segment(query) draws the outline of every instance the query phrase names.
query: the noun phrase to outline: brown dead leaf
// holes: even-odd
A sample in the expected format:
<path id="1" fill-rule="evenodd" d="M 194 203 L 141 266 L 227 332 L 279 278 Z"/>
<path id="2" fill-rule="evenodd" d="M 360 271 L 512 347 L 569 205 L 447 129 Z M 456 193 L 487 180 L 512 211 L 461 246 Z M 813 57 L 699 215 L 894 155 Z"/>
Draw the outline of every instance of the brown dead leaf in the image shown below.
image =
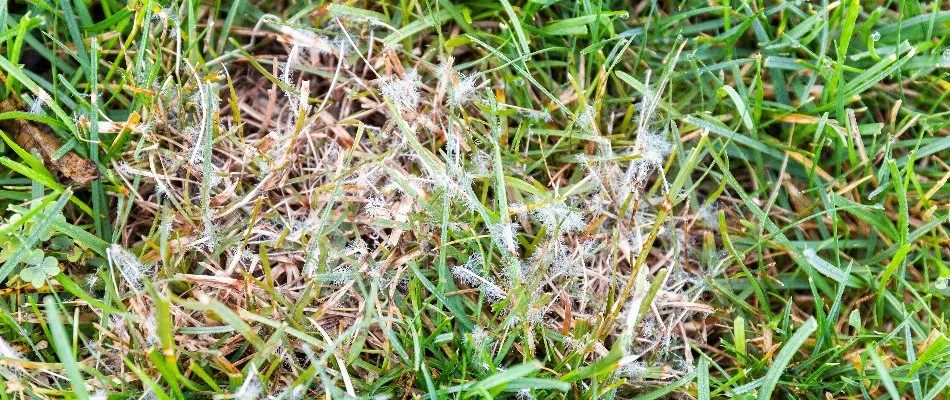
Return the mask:
<path id="1" fill-rule="evenodd" d="M 0 127 L 12 134 L 16 143 L 21 147 L 30 152 L 36 150 L 41 156 L 44 163 L 50 163 L 66 177 L 80 184 L 85 184 L 99 177 L 98 170 L 93 162 L 83 158 L 71 151 L 56 160 L 52 159 L 53 155 L 62 147 L 62 143 L 48 128 L 35 126 L 32 122 L 20 119 L 0 120 Z M 19 109 L 12 100 L 6 100 L 0 103 L 0 113 Z"/>

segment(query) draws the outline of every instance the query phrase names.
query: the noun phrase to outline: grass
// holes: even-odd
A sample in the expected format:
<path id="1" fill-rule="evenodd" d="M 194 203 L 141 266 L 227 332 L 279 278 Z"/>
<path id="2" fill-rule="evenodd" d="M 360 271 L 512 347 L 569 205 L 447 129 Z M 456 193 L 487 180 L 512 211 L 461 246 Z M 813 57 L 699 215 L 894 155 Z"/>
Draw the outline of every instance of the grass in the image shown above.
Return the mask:
<path id="1" fill-rule="evenodd" d="M 950 267 L 950 165 L 950 11 L 939 1 L 748 2 L 472 1 L 297 2 L 108 0 L 0 1 L 0 97 L 15 106 L 0 113 L 0 398 L 122 399 L 385 398 L 651 399 L 662 398 L 882 398 L 945 399 L 950 391 Z M 83 183 L 66 159 L 95 164 L 97 178 Z"/>

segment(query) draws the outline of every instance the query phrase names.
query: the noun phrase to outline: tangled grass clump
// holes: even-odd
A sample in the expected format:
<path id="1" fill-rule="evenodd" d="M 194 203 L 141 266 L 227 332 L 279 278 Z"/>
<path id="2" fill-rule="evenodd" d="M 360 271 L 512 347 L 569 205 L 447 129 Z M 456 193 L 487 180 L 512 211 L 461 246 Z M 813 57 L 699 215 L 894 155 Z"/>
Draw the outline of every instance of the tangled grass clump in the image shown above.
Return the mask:
<path id="1" fill-rule="evenodd" d="M 502 105 L 487 88 L 497 86 L 476 72 L 456 71 L 453 57 L 434 63 L 410 58 L 374 42 L 365 32 L 348 32 L 341 20 L 327 22 L 347 38 L 336 52 L 306 52 L 307 44 L 278 29 L 283 58 L 272 67 L 281 71 L 277 81 L 260 65 L 235 64 L 205 77 L 194 75 L 182 85 L 160 87 L 154 107 L 145 116 L 156 129 L 122 158 L 121 178 L 137 193 L 125 245 L 141 258 L 163 266 L 152 281 L 186 299 L 197 291 L 231 309 L 261 313 L 267 296 L 279 295 L 280 301 L 302 311 L 287 315 L 276 308 L 258 315 L 334 341 L 398 317 L 405 297 L 421 284 L 452 297 L 449 310 L 462 326 L 462 343 L 474 331 L 473 367 L 487 374 L 521 363 L 520 358 L 490 338 L 526 334 L 534 330 L 560 332 L 559 339 L 528 345 L 576 354 L 583 366 L 603 358 L 614 341 L 622 344 L 623 365 L 649 364 L 653 379 L 671 379 L 687 374 L 694 363 L 683 324 L 712 309 L 702 303 L 702 272 L 684 269 L 682 261 L 694 257 L 681 242 L 697 235 L 683 230 L 693 219 L 656 221 L 658 207 L 669 207 L 674 200 L 661 168 L 673 145 L 668 142 L 669 124 L 655 114 L 659 95 L 645 96 L 634 144 L 614 149 L 600 132 L 606 121 L 582 98 L 561 106 L 557 118 L 523 119 L 524 143 L 516 148 L 505 142 Z M 559 132 L 587 135 L 597 152 L 560 165 L 558 175 L 537 166 L 528 153 L 542 151 Z M 170 303 L 173 326 L 198 328 L 217 325 L 183 303 Z M 130 290 L 148 269 L 122 249 L 111 250 Z M 287 339 L 276 344 L 287 352 L 280 368 L 294 370 L 301 340 Z M 389 338 L 379 332 L 366 337 L 365 351 L 387 351 Z M 130 349 L 159 344 L 155 342 L 122 344 Z M 637 258 L 653 249 L 663 249 L 657 257 Z M 327 93 L 312 104 L 310 91 Z M 331 40 L 309 34 L 301 37 L 322 42 Z M 504 331 L 485 331 L 481 326 L 502 326 Z M 387 322 L 390 333 L 406 328 Z M 150 294 L 140 293 L 143 303 L 151 303 Z M 571 140 L 569 146 L 582 146 L 585 141 Z M 651 93 L 662 93 L 665 80 Z M 566 176 L 584 174 L 579 182 Z M 548 109 L 527 112 L 554 114 Z"/>

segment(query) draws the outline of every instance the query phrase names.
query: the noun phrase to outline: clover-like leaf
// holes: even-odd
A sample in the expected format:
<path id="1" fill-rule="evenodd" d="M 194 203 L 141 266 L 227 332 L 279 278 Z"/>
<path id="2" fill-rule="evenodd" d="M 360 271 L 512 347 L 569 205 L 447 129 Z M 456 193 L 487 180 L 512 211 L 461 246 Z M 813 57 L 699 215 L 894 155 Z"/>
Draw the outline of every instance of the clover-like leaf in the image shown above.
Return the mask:
<path id="1" fill-rule="evenodd" d="M 28 251 L 23 261 L 30 265 L 36 265 L 42 262 L 45 254 L 42 249 L 33 249 Z"/>
<path id="2" fill-rule="evenodd" d="M 14 224 L 22 218 L 21 214 L 15 213 L 9 217 L 5 223 L 0 223 L 0 230 L 3 230 Z"/>
<path id="3" fill-rule="evenodd" d="M 32 266 L 23 269 L 20 273 L 20 277 L 22 281 L 30 283 L 35 289 L 43 286 L 48 278 L 54 276 L 60 272 L 58 262 L 58 260 L 51 256 L 47 256 L 38 263 Z"/>
<path id="4" fill-rule="evenodd" d="M 46 256 L 43 260 L 38 266 L 49 276 L 55 275 L 59 273 L 59 263 L 57 259 L 51 256 Z"/>
<path id="5" fill-rule="evenodd" d="M 50 244 L 50 248 L 55 251 L 64 251 L 72 247 L 74 243 L 73 239 L 67 236 L 63 235 L 57 235 L 52 238 L 52 240 Z"/>
<path id="6" fill-rule="evenodd" d="M 79 260 L 82 255 L 82 249 L 81 249 L 77 246 L 78 247 L 73 247 L 66 255 L 66 256 L 67 261 L 74 263 L 79 261 Z"/>
<path id="7" fill-rule="evenodd" d="M 29 282 L 33 287 L 37 288 L 42 286 L 45 282 L 46 276 L 40 268 L 34 267 L 28 267 L 24 269 L 20 272 L 20 279 L 25 282 Z"/>

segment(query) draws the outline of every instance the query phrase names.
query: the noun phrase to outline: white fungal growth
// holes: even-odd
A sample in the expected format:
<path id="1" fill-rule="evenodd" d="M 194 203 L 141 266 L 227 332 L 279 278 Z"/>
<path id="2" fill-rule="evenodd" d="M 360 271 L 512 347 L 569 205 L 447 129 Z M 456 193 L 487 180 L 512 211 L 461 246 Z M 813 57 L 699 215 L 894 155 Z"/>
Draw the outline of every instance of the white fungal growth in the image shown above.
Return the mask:
<path id="1" fill-rule="evenodd" d="M 510 221 L 504 220 L 488 225 L 488 227 L 493 240 L 500 249 L 503 249 L 513 253 L 517 252 L 516 228 Z"/>
<path id="2" fill-rule="evenodd" d="M 484 264 L 483 256 L 479 253 L 475 253 L 469 257 L 469 258 L 463 266 L 463 267 L 468 269 L 472 271 L 476 271 L 481 268 Z"/>
<path id="3" fill-rule="evenodd" d="M 662 167 L 665 158 L 672 150 L 673 146 L 664 130 L 656 131 L 651 129 L 651 125 L 655 119 L 661 97 L 669 78 L 668 74 L 663 76 L 659 85 L 654 89 L 647 89 L 643 94 L 643 99 L 638 107 L 639 114 L 636 139 L 632 154 L 640 156 L 630 162 L 624 174 L 612 180 L 611 185 L 620 197 L 625 197 L 632 192 L 636 199 L 650 174 Z"/>
<path id="4" fill-rule="evenodd" d="M 634 155 L 641 156 L 630 162 L 623 176 L 612 182 L 613 188 L 624 196 L 631 192 L 638 192 L 652 173 L 662 168 L 665 158 L 672 150 L 673 146 L 663 133 L 643 131 L 638 134 L 635 144 Z"/>
<path id="5" fill-rule="evenodd" d="M 263 385 L 257 376 L 257 369 L 252 364 L 242 385 L 234 394 L 234 399 L 239 400 L 257 400 L 260 396 L 263 390 Z"/>
<path id="6" fill-rule="evenodd" d="M 291 49 L 283 66 L 279 79 L 284 83 L 290 86 L 295 86 L 293 79 L 293 75 L 298 57 L 300 56 L 301 50 L 300 45 L 294 44 Z M 291 94 L 287 92 L 288 98 L 292 98 Z"/>
<path id="7" fill-rule="evenodd" d="M 301 46 L 313 54 L 330 54 L 334 53 L 334 47 L 326 37 L 317 35 L 312 31 L 296 28 L 289 26 L 281 26 L 280 32 L 284 37 L 289 38 L 288 42 L 295 46 Z"/>
<path id="8" fill-rule="evenodd" d="M 1 337 L 0 338 L 0 357 L 4 358 L 15 359 L 22 359 L 22 354 L 8 342 Z"/>
<path id="9" fill-rule="evenodd" d="M 485 280 L 476 272 L 462 266 L 455 266 L 452 270 L 453 275 L 458 279 L 473 287 L 479 287 Z"/>
<path id="10" fill-rule="evenodd" d="M 586 225 L 583 220 L 583 215 L 579 212 L 571 210 L 562 202 L 548 202 L 534 209 L 532 213 L 538 221 L 546 227 L 548 233 L 553 236 L 557 236 L 561 233 L 567 233 L 584 229 Z"/>
<path id="11" fill-rule="evenodd" d="M 469 338 L 471 338 L 470 343 L 473 347 L 478 348 L 483 348 L 491 344 L 491 334 L 484 329 L 479 325 L 475 325 L 472 330 L 468 336 L 463 339 L 467 342 L 469 342 Z"/>
<path id="12" fill-rule="evenodd" d="M 457 108 L 462 106 L 474 98 L 477 93 L 477 87 L 479 84 L 479 78 L 478 74 L 465 75 L 460 73 L 458 76 L 458 82 L 452 89 L 448 100 L 450 106 Z"/>
<path id="13" fill-rule="evenodd" d="M 110 314 L 109 318 L 108 327 L 110 332 L 119 338 L 127 341 L 129 337 L 128 330 L 126 326 L 126 321 L 124 317 L 114 314 Z"/>
<path id="14" fill-rule="evenodd" d="M 574 253 L 563 243 L 559 242 L 555 242 L 555 254 L 552 263 L 551 272 L 553 276 L 568 275 L 575 275 L 576 273 Z"/>
<path id="15" fill-rule="evenodd" d="M 213 117 L 210 114 L 212 109 L 217 102 L 216 93 L 211 83 L 206 84 L 202 84 L 197 72 L 189 66 L 194 77 L 197 90 L 195 94 L 197 102 L 200 106 L 200 113 L 201 117 L 197 128 L 189 127 L 193 132 L 191 135 L 192 141 L 192 145 L 191 154 L 189 158 L 189 163 L 195 166 L 201 166 L 204 161 L 209 161 L 204 159 L 206 147 L 209 152 L 211 144 L 209 140 L 211 133 L 205 131 L 208 119 Z"/>
<path id="16" fill-rule="evenodd" d="M 549 122 L 553 121 L 553 117 L 548 110 L 541 110 L 541 111 L 525 109 L 518 109 L 518 115 L 523 117 L 527 119 L 544 122 Z"/>
<path id="17" fill-rule="evenodd" d="M 38 99 L 34 99 L 28 111 L 31 114 L 37 115 L 41 113 L 43 105 L 43 102 Z M 25 95 L 24 94 L 24 98 L 29 99 L 30 97 L 31 96 Z"/>
<path id="18" fill-rule="evenodd" d="M 655 132 L 644 132 L 637 136 L 637 146 L 640 147 L 643 159 L 652 165 L 657 166 L 661 166 L 665 158 L 672 150 L 672 143 L 668 140 L 664 134 Z"/>
<path id="19" fill-rule="evenodd" d="M 345 266 L 340 266 L 331 272 L 324 274 L 318 275 L 319 279 L 323 281 L 329 282 L 334 285 L 341 286 L 346 284 L 350 282 L 353 278 L 354 274 L 351 267 L 343 265 Z"/>
<path id="20" fill-rule="evenodd" d="M 545 319 L 545 315 L 547 312 L 547 307 L 530 307 L 527 311 L 525 315 L 525 320 L 528 324 L 535 325 L 539 325 L 543 323 Z"/>
<path id="21" fill-rule="evenodd" d="M 311 278 L 315 278 L 318 274 L 320 265 L 319 264 L 321 255 L 321 251 L 315 239 L 310 246 L 307 252 L 303 270 L 303 274 Z"/>
<path id="22" fill-rule="evenodd" d="M 516 328 L 521 321 L 520 317 L 511 313 L 508 317 L 508 318 L 504 326 L 506 330 L 507 329 L 512 329 Z"/>
<path id="23" fill-rule="evenodd" d="M 41 88 L 36 92 L 37 99 L 36 97 L 37 102 L 44 104 L 48 104 L 52 103 L 52 99 L 48 92 Z"/>
<path id="24" fill-rule="evenodd" d="M 373 197 L 366 201 L 365 209 L 367 213 L 371 216 L 375 218 L 390 218 L 391 216 L 389 209 L 386 206 L 382 198 L 378 197 Z"/>
<path id="25" fill-rule="evenodd" d="M 392 76 L 383 79 L 379 85 L 380 92 L 391 101 L 401 111 L 412 111 L 416 109 L 421 97 L 420 88 L 422 84 L 416 69 L 411 69 L 406 71 L 403 78 Z"/>
<path id="26" fill-rule="evenodd" d="M 647 370 L 644 362 L 636 361 L 638 362 L 631 362 L 622 366 L 620 373 L 636 380 L 642 379 Z"/>
<path id="27" fill-rule="evenodd" d="M 500 300 L 504 296 L 499 296 L 499 292 L 501 292 L 501 288 L 487 280 L 487 279 L 475 272 L 463 267 L 455 266 L 452 270 L 453 275 L 458 279 L 473 287 L 478 288 L 491 300 L 498 298 Z"/>
<path id="28" fill-rule="evenodd" d="M 438 172 L 432 175 L 432 183 L 434 188 L 442 190 L 451 199 L 461 198 L 462 192 L 455 181 L 449 174 Z"/>
<path id="29" fill-rule="evenodd" d="M 638 272 L 636 278 L 635 283 L 628 310 L 624 323 L 624 328 L 621 335 L 621 339 L 624 350 L 629 355 L 630 348 L 632 344 L 632 339 L 635 333 L 634 331 L 637 321 L 640 317 L 640 310 L 647 291 L 647 272 L 648 268 L 641 267 Z"/>
<path id="30" fill-rule="evenodd" d="M 361 238 L 358 237 L 353 240 L 349 242 L 345 248 L 344 247 L 343 253 L 348 256 L 359 255 L 366 255 L 369 251 L 368 247 L 365 241 Z"/>
<path id="31" fill-rule="evenodd" d="M 121 275 L 126 281 L 130 287 L 137 290 L 143 288 L 143 280 L 151 277 L 154 272 L 153 268 L 147 267 L 133 254 L 118 244 L 114 244 L 106 250 L 107 260 L 113 268 L 118 269 Z"/>
<path id="32" fill-rule="evenodd" d="M 124 160 L 117 163 L 117 168 L 122 174 L 127 175 L 131 175 L 138 174 L 139 171 L 133 167 L 126 161 L 125 162 Z"/>
<path id="33" fill-rule="evenodd" d="M 174 219 L 170 217 L 161 222 L 159 229 L 160 227 L 160 233 L 165 236 L 169 236 L 172 233 L 174 225 Z"/>
<path id="34" fill-rule="evenodd" d="M 203 247 L 209 251 L 213 251 L 213 250 L 217 244 L 219 232 L 218 233 L 219 228 L 209 213 L 207 213 L 202 217 L 203 223 L 203 229 L 202 236 L 199 241 L 203 246 Z"/>
<path id="35" fill-rule="evenodd" d="M 491 157 L 483 151 L 477 150 L 471 159 L 473 170 L 473 174 L 479 176 L 487 175 L 491 171 L 492 163 Z"/>
<path id="36" fill-rule="evenodd" d="M 43 106 L 51 104 L 53 101 L 48 92 L 42 89 L 38 89 L 36 93 L 36 97 L 30 105 L 30 114 L 38 114 L 43 110 Z M 31 98 L 27 95 L 24 95 L 23 98 Z"/>
<path id="37" fill-rule="evenodd" d="M 153 14 L 153 19 L 161 22 L 165 25 L 164 29 L 172 28 L 172 34 L 177 37 L 178 33 L 179 21 L 179 16 L 177 12 L 173 8 L 169 7 L 170 8 L 162 8 L 157 12 Z"/>
<path id="38" fill-rule="evenodd" d="M 462 266 L 456 266 L 452 268 L 452 273 L 456 278 L 470 286 L 480 290 L 490 302 L 497 302 L 503 300 L 506 296 L 505 290 L 495 283 L 481 275 L 477 270 L 482 267 L 483 259 L 477 254 L 470 257 L 468 261 Z"/>
<path id="39" fill-rule="evenodd" d="M 592 106 L 588 104 L 584 106 L 583 110 L 579 114 L 578 118 L 578 122 L 581 128 L 582 129 L 587 132 L 595 132 L 597 125 L 597 113 L 596 109 Z"/>
<path id="40" fill-rule="evenodd" d="M 297 385 L 291 388 L 289 393 L 287 397 L 289 399 L 301 399 L 305 395 L 307 390 L 306 386 L 302 385 Z"/>
<path id="41" fill-rule="evenodd" d="M 519 400 L 532 400 L 536 397 L 532 394 L 530 389 L 526 388 L 523 388 L 518 390 L 516 394 L 516 398 Z"/>
<path id="42" fill-rule="evenodd" d="M 160 345 L 160 339 L 158 335 L 158 328 L 156 316 L 152 311 L 148 316 L 142 325 L 141 325 L 144 332 L 146 341 L 149 346 L 156 346 L 156 347 Z"/>

